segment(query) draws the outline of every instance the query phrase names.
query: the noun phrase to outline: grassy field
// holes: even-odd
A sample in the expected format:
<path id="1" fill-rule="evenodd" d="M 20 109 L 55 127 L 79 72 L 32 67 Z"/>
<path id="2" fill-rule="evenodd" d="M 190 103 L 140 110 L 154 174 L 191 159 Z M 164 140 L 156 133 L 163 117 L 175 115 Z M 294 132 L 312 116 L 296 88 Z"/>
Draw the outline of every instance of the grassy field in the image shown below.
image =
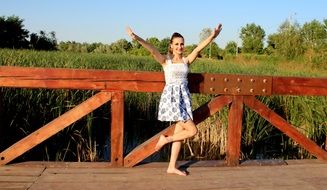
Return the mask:
<path id="1" fill-rule="evenodd" d="M 19 139 L 29 134 L 71 108 L 94 94 L 94 91 L 64 90 L 35 90 L 2 88 L 0 94 L 0 151 L 6 148 Z M 24 160 L 93 161 L 108 160 L 110 149 L 109 136 L 110 116 L 108 107 L 103 106 L 32 150 L 20 157 L 17 161 Z M 35 67 L 78 68 L 122 70 L 153 71 L 162 71 L 161 66 L 150 57 L 139 57 L 128 55 L 96 54 L 57 52 L 48 52 L 24 50 L 11 50 L 1 49 L 0 54 L 0 65 Z M 200 73 L 221 73 L 282 76 L 327 77 L 326 63 L 318 65 L 303 58 L 296 60 L 286 60 L 276 57 L 261 55 L 241 55 L 227 57 L 223 60 L 198 59 L 191 67 L 191 72 Z M 292 141 L 252 111 L 245 109 L 242 136 L 242 159 L 283 158 L 310 158 L 311 156 Z M 274 97 L 258 97 L 261 101 L 280 114 L 291 123 L 298 127 L 302 132 L 320 145 L 325 146 L 327 123 L 327 110 L 326 97 L 272 96 Z M 168 123 L 158 122 L 156 118 L 160 93 L 144 93 L 126 92 L 125 98 L 125 139 L 124 148 L 125 154 L 138 145 L 166 127 Z M 198 135 L 191 139 L 187 140 L 182 149 L 181 159 L 224 159 L 226 151 L 227 108 L 224 109 L 200 124 Z M 210 95 L 192 94 L 194 109 L 211 99 Z M 147 159 L 151 160 L 167 160 L 168 156 L 169 146 L 162 151 Z"/>

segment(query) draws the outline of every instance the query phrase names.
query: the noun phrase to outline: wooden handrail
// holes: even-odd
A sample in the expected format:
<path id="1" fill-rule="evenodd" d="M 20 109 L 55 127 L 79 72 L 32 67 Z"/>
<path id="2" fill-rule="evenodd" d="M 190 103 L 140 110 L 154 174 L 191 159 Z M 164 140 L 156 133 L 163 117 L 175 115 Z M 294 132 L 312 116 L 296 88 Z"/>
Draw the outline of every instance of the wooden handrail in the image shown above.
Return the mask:
<path id="1" fill-rule="evenodd" d="M 161 92 L 164 86 L 164 76 L 162 72 L 130 71 L 103 70 L 85 69 L 42 68 L 18 67 L 6 66 L 0 66 L 0 86 L 5 87 L 32 88 L 65 89 L 98 90 L 114 90 L 125 91 L 148 92 Z M 272 95 L 318 95 L 327 96 L 327 78 L 293 77 L 267 76 L 258 76 L 223 74 L 191 73 L 189 76 L 190 91 L 193 93 L 220 94 L 231 95 L 266 95 L 260 92 L 265 89 L 259 89 L 260 93 L 258 94 L 243 90 L 242 87 L 251 88 L 250 83 L 256 84 L 259 81 L 271 81 L 270 85 L 271 91 L 266 93 L 267 96 Z M 232 80 L 236 81 L 243 78 L 249 79 L 251 77 L 255 79 L 255 82 L 241 80 L 239 87 L 237 82 L 231 82 Z M 218 81 L 219 78 L 229 80 L 229 82 L 222 81 Z M 212 83 L 213 76 L 216 78 L 216 82 Z M 239 92 L 236 91 L 237 88 L 241 88 Z M 215 88 L 220 90 L 211 90 Z"/>
<path id="2" fill-rule="evenodd" d="M 42 68 L 0 66 L 0 87 L 29 88 L 64 89 L 97 90 L 101 92 L 39 129 L 0 153 L 0 165 L 6 164 L 80 118 L 108 101 L 111 101 L 111 165 L 115 167 L 131 167 L 154 153 L 154 146 L 161 134 L 171 134 L 174 128 L 174 124 L 157 134 L 132 151 L 124 159 L 123 155 L 124 103 L 124 91 L 149 92 L 161 92 L 165 84 L 163 72 L 127 71 L 84 69 Z M 192 73 L 188 75 L 190 92 L 194 93 L 215 94 L 215 98 L 203 105 L 193 112 L 195 124 L 199 123 L 225 106 L 231 104 L 228 119 L 227 154 L 227 164 L 232 166 L 239 164 L 243 107 L 248 106 L 315 156 L 320 159 L 327 160 L 327 152 L 302 134 L 294 127 L 255 98 L 256 95 L 265 96 L 278 95 L 327 96 L 327 78 L 294 77 L 264 76 L 200 73 Z"/>

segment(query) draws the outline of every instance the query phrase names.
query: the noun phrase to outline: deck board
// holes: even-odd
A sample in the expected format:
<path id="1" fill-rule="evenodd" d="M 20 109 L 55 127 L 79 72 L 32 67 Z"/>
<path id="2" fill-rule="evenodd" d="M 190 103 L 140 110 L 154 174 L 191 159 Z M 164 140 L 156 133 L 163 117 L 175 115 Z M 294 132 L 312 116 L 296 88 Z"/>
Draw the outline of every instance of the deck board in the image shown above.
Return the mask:
<path id="1" fill-rule="evenodd" d="M 272 189 L 285 190 L 297 189 L 295 190 L 326 189 L 327 185 L 327 162 L 316 160 L 300 160 L 295 161 L 285 161 L 286 164 L 272 165 L 241 165 L 237 167 L 228 167 L 218 164 L 218 166 L 210 167 L 208 162 L 197 162 L 196 165 L 187 165 L 187 170 L 191 174 L 186 177 L 178 176 L 164 173 L 168 163 L 153 163 L 141 165 L 131 168 L 115 168 L 111 167 L 106 163 L 78 163 L 30 162 L 8 165 L 0 167 L 0 189 L 27 189 L 31 190 L 56 189 L 64 190 L 85 189 L 130 189 L 135 190 L 142 189 L 176 189 L 199 190 L 214 189 L 237 190 L 253 189 L 256 190 L 268 190 Z"/>

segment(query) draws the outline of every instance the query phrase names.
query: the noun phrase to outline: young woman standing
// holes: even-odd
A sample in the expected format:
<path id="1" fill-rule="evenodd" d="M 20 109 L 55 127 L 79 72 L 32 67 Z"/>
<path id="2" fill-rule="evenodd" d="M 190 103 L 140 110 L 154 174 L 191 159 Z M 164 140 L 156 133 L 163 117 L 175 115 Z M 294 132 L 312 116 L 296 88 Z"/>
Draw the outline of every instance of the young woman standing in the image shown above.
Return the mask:
<path id="1" fill-rule="evenodd" d="M 156 61 L 162 65 L 165 77 L 165 86 L 162 93 L 159 105 L 158 118 L 161 121 L 172 121 L 176 123 L 174 132 L 172 136 L 167 136 L 161 135 L 155 147 L 156 151 L 160 150 L 166 143 L 172 143 L 171 154 L 169 165 L 167 171 L 169 173 L 185 176 L 188 174 L 184 171 L 179 170 L 176 166 L 176 162 L 181 148 L 181 144 L 184 139 L 192 137 L 198 132 L 193 120 L 191 101 L 191 96 L 188 87 L 188 83 L 187 76 L 189 72 L 189 65 L 195 61 L 201 51 L 217 37 L 222 29 L 222 25 L 220 23 L 213 31 L 209 37 L 203 41 L 186 57 L 183 56 L 184 50 L 184 39 L 182 35 L 174 32 L 170 40 L 168 56 L 161 54 L 156 48 L 134 33 L 131 28 L 127 27 L 126 31 L 130 38 L 139 42 L 143 47 L 149 51 Z"/>

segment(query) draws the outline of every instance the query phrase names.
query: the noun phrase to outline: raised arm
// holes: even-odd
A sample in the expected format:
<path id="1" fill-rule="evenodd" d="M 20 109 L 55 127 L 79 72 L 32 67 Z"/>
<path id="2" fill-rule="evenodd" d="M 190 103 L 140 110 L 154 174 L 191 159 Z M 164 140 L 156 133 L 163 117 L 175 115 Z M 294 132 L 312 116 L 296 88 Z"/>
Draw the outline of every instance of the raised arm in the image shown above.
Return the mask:
<path id="1" fill-rule="evenodd" d="M 196 59 L 201 51 L 202 50 L 217 37 L 222 29 L 222 25 L 220 23 L 213 31 L 209 37 L 201 42 L 187 57 L 189 65 L 190 64 Z"/>
<path id="2" fill-rule="evenodd" d="M 157 61 L 161 64 L 164 64 L 166 59 L 166 57 L 159 52 L 154 46 L 147 42 L 143 39 L 134 33 L 133 32 L 130 27 L 127 27 L 126 30 L 127 34 L 129 35 L 132 40 L 135 40 L 139 42 L 144 48 L 148 50 L 155 59 Z"/>

